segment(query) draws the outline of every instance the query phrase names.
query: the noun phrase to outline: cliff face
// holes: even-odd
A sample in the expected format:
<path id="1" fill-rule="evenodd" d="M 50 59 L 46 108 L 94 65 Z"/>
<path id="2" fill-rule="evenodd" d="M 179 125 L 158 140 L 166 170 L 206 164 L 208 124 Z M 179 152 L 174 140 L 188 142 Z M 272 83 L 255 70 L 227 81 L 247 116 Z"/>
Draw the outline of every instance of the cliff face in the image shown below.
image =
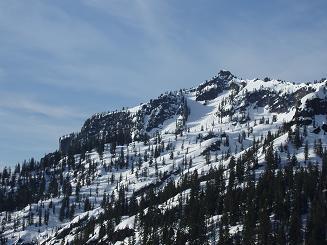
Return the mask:
<path id="1" fill-rule="evenodd" d="M 182 92 L 169 92 L 161 95 L 156 99 L 151 100 L 147 103 L 141 105 L 131 109 L 127 109 L 123 111 L 119 111 L 104 113 L 98 113 L 86 120 L 80 132 L 76 134 L 70 134 L 59 139 L 59 148 L 62 153 L 67 154 L 70 148 L 76 148 L 76 145 L 81 146 L 86 145 L 90 142 L 94 142 L 113 143 L 118 145 L 122 145 L 130 143 L 134 140 L 143 140 L 148 137 L 147 134 L 153 134 L 168 120 L 180 116 L 186 119 L 188 111 L 187 108 L 187 103 Z"/>
<path id="2" fill-rule="evenodd" d="M 222 245 L 250 238 L 259 245 L 264 232 L 257 227 L 267 227 L 271 230 L 266 234 L 278 234 L 278 225 L 283 223 L 289 235 L 294 227 L 295 210 L 300 210 L 296 217 L 310 217 L 313 207 L 325 207 L 325 200 L 322 196 L 327 153 L 324 148 L 327 144 L 327 124 L 326 81 L 309 84 L 295 84 L 278 80 L 264 79 L 247 80 L 239 79 L 228 71 L 220 71 L 217 75 L 196 87 L 162 94 L 157 98 L 133 108 L 111 112 L 95 114 L 86 120 L 79 132 L 64 136 L 59 139 L 59 151 L 48 154 L 39 162 L 30 160 L 12 171 L 5 170 L 0 175 L 0 219 L 2 226 L 0 240 L 12 244 L 40 243 L 45 244 L 127 244 L 144 244 L 186 244 L 195 241 L 199 244 L 215 244 L 219 239 Z M 295 206 L 300 198 L 301 208 Z M 303 220 L 301 228 L 307 226 Z"/>
<path id="3" fill-rule="evenodd" d="M 262 80 L 240 80 L 229 71 L 220 71 L 217 75 L 194 88 L 177 92 L 167 92 L 161 95 L 157 98 L 134 108 L 119 111 L 104 113 L 98 113 L 86 120 L 80 132 L 76 134 L 71 134 L 60 139 L 59 150 L 67 155 L 71 145 L 73 147 L 85 145 L 92 141 L 102 141 L 106 143 L 114 143 L 119 145 L 130 143 L 134 140 L 143 140 L 148 138 L 148 134 L 152 134 L 162 127 L 167 120 L 181 116 L 186 120 L 189 112 L 185 96 L 194 93 L 196 101 L 208 102 L 217 99 L 221 94 L 230 92 L 232 100 L 229 104 L 225 106 L 219 105 L 217 115 L 234 117 L 232 115 L 242 112 L 244 120 L 246 112 L 251 107 L 259 107 L 268 108 L 271 113 L 286 113 L 292 110 L 292 108 L 299 107 L 301 103 L 301 99 L 307 95 L 315 92 L 317 86 L 301 84 L 294 84 L 270 79 Z M 296 115 L 301 117 L 305 117 L 320 113 L 324 113 L 324 102 L 321 98 L 306 102 L 311 109 L 298 111 Z"/>

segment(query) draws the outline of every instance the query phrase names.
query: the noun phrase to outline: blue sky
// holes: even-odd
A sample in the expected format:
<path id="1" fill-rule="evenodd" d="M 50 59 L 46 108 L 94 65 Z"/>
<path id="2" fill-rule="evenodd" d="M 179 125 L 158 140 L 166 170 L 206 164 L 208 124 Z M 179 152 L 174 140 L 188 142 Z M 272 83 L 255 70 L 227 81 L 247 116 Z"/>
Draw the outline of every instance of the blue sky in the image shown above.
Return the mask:
<path id="1" fill-rule="evenodd" d="M 193 86 L 214 75 L 221 69 L 227 69 L 239 77 L 251 78 L 268 76 L 293 81 L 310 81 L 327 76 L 326 66 L 327 62 L 327 0 L 310 1 L 298 0 L 263 1 L 259 0 L 239 1 L 205 0 L 201 1 L 185 0 L 174 1 L 138 0 L 0 0 L 0 165 L 11 165 L 33 156 L 37 158 L 57 148 L 59 136 L 70 132 L 78 131 L 86 118 L 96 112 L 106 111 L 135 105 L 154 97 L 167 90 Z"/>

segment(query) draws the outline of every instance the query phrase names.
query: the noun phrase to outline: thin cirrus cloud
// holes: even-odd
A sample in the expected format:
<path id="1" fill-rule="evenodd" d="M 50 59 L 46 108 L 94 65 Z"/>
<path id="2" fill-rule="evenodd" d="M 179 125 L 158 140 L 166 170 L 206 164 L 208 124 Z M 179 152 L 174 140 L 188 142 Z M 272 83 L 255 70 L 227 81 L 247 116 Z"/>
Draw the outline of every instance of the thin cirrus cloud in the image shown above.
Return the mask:
<path id="1" fill-rule="evenodd" d="M 171 42 L 170 37 L 174 34 L 160 22 L 166 22 L 167 18 L 159 18 L 165 14 L 142 1 L 129 2 L 130 8 L 124 9 L 128 1 L 109 1 L 103 6 L 104 2 L 89 1 L 94 4 L 81 4 L 77 1 L 76 7 L 82 9 L 86 8 L 94 15 L 101 15 L 100 19 L 87 21 L 84 15 L 73 15 L 61 7 L 40 1 L 33 5 L 27 3 L 23 4 L 19 1 L 13 1 L 9 10 L 4 1 L 2 9 L 0 25 L 5 32 L 9 33 L 8 38 L 4 37 L 2 42 L 6 48 L 1 51 L 3 57 L 8 57 L 9 61 L 19 65 L 20 73 L 32 77 L 33 81 L 41 84 L 45 83 L 70 89 L 82 89 L 100 92 L 128 93 L 134 90 L 134 95 L 145 90 L 147 93 L 154 91 L 147 88 L 149 82 L 162 85 L 157 86 L 155 92 L 159 93 L 163 89 L 169 88 L 178 81 L 178 69 L 188 69 L 192 64 L 192 59 Z M 14 79 L 16 71 L 9 67 L 10 77 Z M 133 89 L 121 92 L 124 87 L 130 87 Z M 20 59 L 13 58 L 13 54 Z M 132 38 L 129 33 L 134 34 Z M 108 23 L 105 27 L 103 23 Z"/>
<path id="2" fill-rule="evenodd" d="M 0 109 L 5 110 L 15 110 L 31 114 L 39 114 L 51 118 L 63 118 L 67 117 L 74 118 L 82 118 L 86 116 L 86 115 L 71 108 L 67 107 L 51 105 L 38 101 L 35 99 L 21 96 L 21 95 L 12 94 L 0 93 Z"/>
<path id="3" fill-rule="evenodd" d="M 41 101 L 34 97 L 25 95 L 2 92 L 0 94 L 0 147 L 0 167 L 6 165 L 11 165 L 34 156 L 38 158 L 47 153 L 56 150 L 59 137 L 66 133 L 76 131 L 76 126 L 81 124 L 86 115 L 75 108 L 71 108 L 66 106 L 58 106 Z"/>

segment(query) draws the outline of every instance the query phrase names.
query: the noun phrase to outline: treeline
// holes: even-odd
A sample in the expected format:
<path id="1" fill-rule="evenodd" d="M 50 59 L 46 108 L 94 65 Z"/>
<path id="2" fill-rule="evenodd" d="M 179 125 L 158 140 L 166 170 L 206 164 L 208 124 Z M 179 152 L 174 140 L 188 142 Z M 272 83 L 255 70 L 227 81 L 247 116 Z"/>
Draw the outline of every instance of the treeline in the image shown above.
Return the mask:
<path id="1" fill-rule="evenodd" d="M 100 225 L 100 233 L 99 240 L 112 242 L 129 237 L 129 242 L 134 245 L 137 240 L 141 244 L 205 244 L 302 244 L 326 244 L 327 204 L 326 200 L 327 180 L 327 152 L 323 151 L 323 161 L 321 166 L 308 162 L 306 167 L 301 167 L 295 156 L 292 156 L 284 167 L 280 164 L 280 157 L 274 152 L 272 147 L 268 145 L 265 156 L 267 165 L 260 176 L 256 176 L 251 164 L 245 164 L 248 160 L 246 155 L 241 158 L 236 159 L 232 156 L 227 169 L 219 168 L 211 168 L 208 174 L 200 177 L 196 171 L 184 174 L 179 183 L 169 182 L 162 191 L 154 187 L 148 189 L 139 196 L 133 195 L 130 199 L 125 196 L 129 186 L 121 186 L 118 197 L 104 195 L 102 205 L 105 211 L 98 220 L 91 219 L 92 227 Z M 115 225 L 120 223 L 122 216 L 132 216 L 135 215 L 135 221 L 131 226 L 119 232 L 119 236 L 114 230 Z M 85 242 L 94 234 L 94 229 L 84 229 L 84 233 L 76 235 L 74 244 Z"/>

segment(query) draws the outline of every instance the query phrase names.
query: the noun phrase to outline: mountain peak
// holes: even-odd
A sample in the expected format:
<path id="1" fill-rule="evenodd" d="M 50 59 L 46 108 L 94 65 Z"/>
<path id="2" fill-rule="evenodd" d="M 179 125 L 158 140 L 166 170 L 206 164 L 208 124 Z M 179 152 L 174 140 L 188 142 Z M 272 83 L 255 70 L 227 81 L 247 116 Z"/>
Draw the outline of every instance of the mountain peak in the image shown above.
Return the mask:
<path id="1" fill-rule="evenodd" d="M 234 78 L 235 78 L 237 77 L 233 75 L 230 71 L 222 69 L 222 70 L 219 71 L 218 76 L 223 79 L 230 80 Z"/>
<path id="2" fill-rule="evenodd" d="M 219 93 L 229 88 L 229 82 L 235 78 L 237 78 L 230 71 L 226 70 L 220 70 L 218 74 L 210 79 L 199 85 L 196 90 L 197 90 L 196 98 L 198 101 L 211 100 L 217 97 Z"/>
<path id="3" fill-rule="evenodd" d="M 236 78 L 230 71 L 220 70 L 215 76 L 195 88 L 165 93 L 133 109 L 95 114 L 86 120 L 80 131 L 59 138 L 59 151 L 47 154 L 38 162 L 33 159 L 15 167 L 14 172 L 5 168 L 0 174 L 0 244 L 134 244 L 142 244 L 144 240 L 149 244 L 186 244 L 196 241 L 200 244 L 217 244 L 221 230 L 220 226 L 224 224 L 224 233 L 229 234 L 231 242 L 243 237 L 243 231 L 256 231 L 263 219 L 271 227 L 266 233 L 278 234 L 273 222 L 286 224 L 291 223 L 287 215 L 277 215 L 276 211 L 285 209 L 285 204 L 279 200 L 289 200 L 287 209 L 296 211 L 293 193 L 300 189 L 304 200 L 303 205 L 310 208 L 303 214 L 309 217 L 316 205 L 311 205 L 309 189 L 322 201 L 324 183 L 323 168 L 327 152 L 323 147 L 327 144 L 327 89 L 325 83 L 297 84 L 267 79 L 244 80 Z M 198 223 L 205 229 L 193 236 L 192 230 L 198 229 Z M 259 216 L 250 224 L 244 221 L 249 217 Z M 171 231 L 166 227 L 179 227 L 176 235 Z M 271 196 L 271 189 L 262 187 L 277 185 L 274 189 L 275 193 Z M 248 200 L 254 200 L 255 209 L 247 205 Z M 263 197 L 270 197 L 269 201 L 255 202 Z M 256 210 L 266 210 L 265 218 L 261 212 L 255 215 Z M 323 217 L 318 224 L 325 224 L 327 217 Z M 291 228 L 285 227 L 285 232 L 290 233 Z M 166 243 L 167 233 L 172 238 Z M 298 230 L 306 226 L 299 223 Z M 323 167 L 313 168 L 314 163 Z M 202 207 L 200 214 L 195 207 Z M 245 207 L 241 213 L 237 207 Z M 258 233 L 253 233 L 253 237 L 259 237 Z M 325 200 L 319 207 L 326 206 Z M 304 183 L 312 183 L 309 188 Z M 301 211 L 296 216 L 301 217 Z M 269 217 L 275 217 L 271 222 Z M 155 242 L 151 237 L 157 237 Z"/>

